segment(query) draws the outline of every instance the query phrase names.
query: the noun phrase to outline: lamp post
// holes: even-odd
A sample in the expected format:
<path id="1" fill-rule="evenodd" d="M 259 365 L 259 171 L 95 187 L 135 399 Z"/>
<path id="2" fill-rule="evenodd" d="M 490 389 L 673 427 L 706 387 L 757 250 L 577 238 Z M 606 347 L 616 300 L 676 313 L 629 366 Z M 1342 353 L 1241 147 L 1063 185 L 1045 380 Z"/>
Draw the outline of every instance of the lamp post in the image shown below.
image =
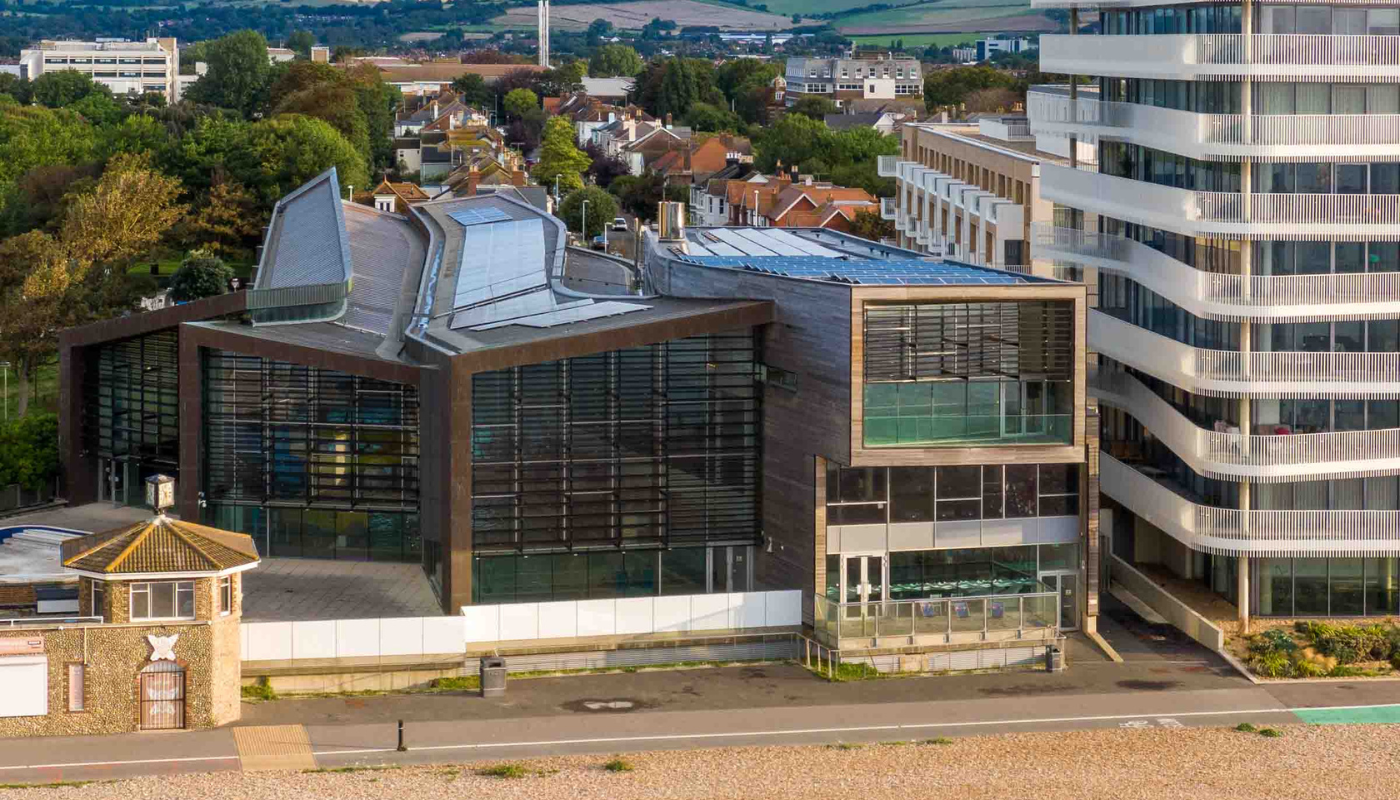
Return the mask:
<path id="1" fill-rule="evenodd" d="M 581 235 L 584 240 L 584 246 L 587 247 L 589 243 L 586 234 L 586 212 L 588 200 L 586 199 L 582 201 L 581 210 Z"/>
<path id="2" fill-rule="evenodd" d="M 560 174 L 556 174 L 554 190 L 554 195 L 557 202 L 560 196 L 559 186 L 559 182 Z"/>

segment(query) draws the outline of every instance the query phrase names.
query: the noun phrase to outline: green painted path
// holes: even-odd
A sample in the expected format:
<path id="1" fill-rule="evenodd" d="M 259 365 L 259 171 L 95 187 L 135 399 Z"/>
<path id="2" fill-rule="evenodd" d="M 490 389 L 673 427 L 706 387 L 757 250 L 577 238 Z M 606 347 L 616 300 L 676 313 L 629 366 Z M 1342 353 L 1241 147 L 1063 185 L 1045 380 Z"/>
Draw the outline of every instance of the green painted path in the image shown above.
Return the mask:
<path id="1" fill-rule="evenodd" d="M 1400 723 L 1400 705 L 1379 705 L 1373 706 L 1340 707 L 1311 709 L 1305 708 L 1291 709 L 1303 722 L 1311 724 L 1357 724 Z"/>

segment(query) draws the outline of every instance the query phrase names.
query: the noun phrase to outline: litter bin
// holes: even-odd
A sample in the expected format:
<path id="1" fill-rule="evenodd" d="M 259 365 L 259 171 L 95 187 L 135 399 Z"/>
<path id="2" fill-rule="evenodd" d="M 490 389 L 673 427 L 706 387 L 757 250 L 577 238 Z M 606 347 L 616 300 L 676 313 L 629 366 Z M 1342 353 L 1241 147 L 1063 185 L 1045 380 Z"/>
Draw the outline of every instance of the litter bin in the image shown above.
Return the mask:
<path id="1" fill-rule="evenodd" d="M 1064 664 L 1062 648 L 1052 645 L 1046 648 L 1045 658 L 1047 672 L 1057 672 L 1065 670 Z"/>
<path id="2" fill-rule="evenodd" d="M 493 697 L 505 695 L 507 676 L 506 662 L 504 658 L 492 656 L 480 658 L 480 684 L 482 697 Z"/>

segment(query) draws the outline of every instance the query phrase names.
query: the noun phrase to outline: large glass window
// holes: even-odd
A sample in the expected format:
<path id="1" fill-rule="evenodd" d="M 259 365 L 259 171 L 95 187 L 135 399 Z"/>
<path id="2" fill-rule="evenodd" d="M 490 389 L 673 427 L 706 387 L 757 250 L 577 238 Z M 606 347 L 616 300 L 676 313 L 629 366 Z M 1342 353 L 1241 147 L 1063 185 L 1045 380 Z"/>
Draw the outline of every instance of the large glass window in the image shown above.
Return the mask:
<path id="1" fill-rule="evenodd" d="M 1069 464 L 867 468 L 843 468 L 829 461 L 827 476 L 827 525 L 838 525 L 961 521 L 968 520 L 1079 515 L 1080 464 Z"/>
<path id="2" fill-rule="evenodd" d="M 748 591 L 751 587 L 752 546 L 700 546 L 665 550 L 651 549 L 479 556 L 473 560 L 473 603 L 485 604 L 563 601 Z"/>
<path id="3" fill-rule="evenodd" d="M 1332 558 L 1265 558 L 1258 561 L 1257 612 L 1262 616 L 1392 616 L 1400 609 L 1400 559 L 1393 557 L 1354 558 L 1336 557 Z"/>
<path id="4" fill-rule="evenodd" d="M 865 446 L 965 446 L 969 444 L 1033 444 L 1066 443 L 1072 440 L 1073 417 L 1074 323 L 1071 302 L 1028 302 L 1024 303 L 935 303 L 915 305 L 869 305 L 865 308 L 863 414 Z"/>
<path id="5" fill-rule="evenodd" d="M 194 581 L 166 581 L 160 582 L 130 583 L 130 618 L 134 620 L 195 619 L 194 594 Z"/>
<path id="6" fill-rule="evenodd" d="M 1037 593 L 1049 591 L 1037 578 L 1037 552 L 1047 549 L 1034 544 L 1008 547 L 893 552 L 889 554 L 890 594 L 892 600 Z"/>
<path id="7" fill-rule="evenodd" d="M 422 555 L 418 523 L 418 393 L 416 387 L 223 351 L 210 351 L 204 363 L 205 491 L 212 523 L 258 537 L 268 555 L 368 560 L 418 561 Z"/>
<path id="8" fill-rule="evenodd" d="M 649 346 L 477 374 L 473 379 L 472 438 L 473 545 L 477 552 L 529 552 L 583 546 L 659 547 L 724 541 L 737 544 L 757 542 L 761 386 L 757 385 L 753 337 L 745 333 L 686 338 Z"/>
<path id="9" fill-rule="evenodd" d="M 171 329 L 90 348 L 85 365 L 82 439 L 84 449 L 95 455 L 121 461 L 138 461 L 172 475 L 177 474 L 179 463 L 179 408 L 178 339 L 176 331 Z"/>

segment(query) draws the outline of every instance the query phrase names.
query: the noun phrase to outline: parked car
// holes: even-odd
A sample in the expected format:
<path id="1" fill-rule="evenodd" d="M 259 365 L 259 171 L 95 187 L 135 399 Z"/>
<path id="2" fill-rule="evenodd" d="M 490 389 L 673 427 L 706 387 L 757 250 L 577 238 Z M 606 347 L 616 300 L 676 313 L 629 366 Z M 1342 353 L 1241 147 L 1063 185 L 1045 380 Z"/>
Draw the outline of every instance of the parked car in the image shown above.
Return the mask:
<path id="1" fill-rule="evenodd" d="M 612 222 L 612 231 L 620 231 L 624 232 L 628 230 L 628 224 L 626 218 L 618 216 L 614 218 Z"/>
<path id="2" fill-rule="evenodd" d="M 606 249 L 606 242 L 604 236 L 599 235 L 592 238 L 590 245 L 591 249 L 601 251 Z"/>

